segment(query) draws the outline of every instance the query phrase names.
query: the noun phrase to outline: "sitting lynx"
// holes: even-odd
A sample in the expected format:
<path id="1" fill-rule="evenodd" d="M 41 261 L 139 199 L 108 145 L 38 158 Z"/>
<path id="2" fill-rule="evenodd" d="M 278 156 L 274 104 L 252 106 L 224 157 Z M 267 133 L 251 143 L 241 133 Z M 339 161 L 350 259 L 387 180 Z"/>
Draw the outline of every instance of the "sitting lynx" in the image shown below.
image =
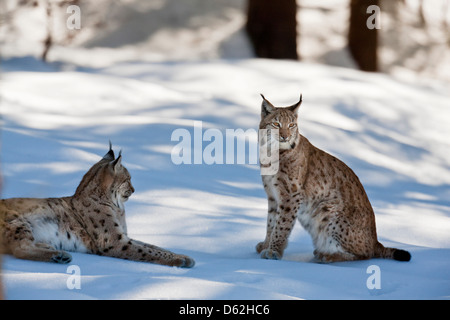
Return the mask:
<path id="1" fill-rule="evenodd" d="M 131 239 L 127 235 L 124 204 L 134 191 L 129 172 L 121 163 L 122 159 L 121 155 L 116 159 L 110 144 L 110 151 L 85 174 L 74 195 L 70 197 L 42 199 L 27 199 L 23 198 L 0 200 L 0 223 L 5 253 L 12 253 L 16 258 L 61 263 L 69 263 L 72 256 L 64 251 L 82 252 L 138 261 L 142 261 L 171 266 L 184 267 L 194 267 L 194 260 L 187 256 L 173 253 L 155 246 Z"/>
<path id="2" fill-rule="evenodd" d="M 355 173 L 341 161 L 327 153 L 313 146 L 297 129 L 297 113 L 303 97 L 294 105 L 284 108 L 275 108 L 263 95 L 260 129 L 279 129 L 279 155 L 278 172 L 272 175 L 262 175 L 264 187 L 268 197 L 268 212 L 266 239 L 255 247 L 264 259 L 281 259 L 296 218 L 310 234 L 315 248 L 314 255 L 319 262 L 332 262 L 376 258 L 391 258 L 402 261 L 409 261 L 411 257 L 408 251 L 384 247 L 377 239 L 374 212 L 364 189 Z"/>

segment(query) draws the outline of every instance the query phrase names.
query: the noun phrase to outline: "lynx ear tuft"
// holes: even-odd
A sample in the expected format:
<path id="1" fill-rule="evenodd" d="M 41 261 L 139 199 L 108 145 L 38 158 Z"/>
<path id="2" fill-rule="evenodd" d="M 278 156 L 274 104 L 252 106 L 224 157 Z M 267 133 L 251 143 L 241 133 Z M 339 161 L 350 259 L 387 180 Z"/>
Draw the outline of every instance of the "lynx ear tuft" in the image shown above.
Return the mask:
<path id="1" fill-rule="evenodd" d="M 300 94 L 300 97 L 298 102 L 288 107 L 287 108 L 291 111 L 295 113 L 297 113 L 300 106 L 302 102 L 302 94 Z"/>
<path id="2" fill-rule="evenodd" d="M 109 150 L 107 154 L 103 157 L 103 160 L 113 161 L 115 158 L 114 151 L 112 149 L 112 144 L 110 139 L 109 144 Z"/>
<path id="3" fill-rule="evenodd" d="M 263 118 L 269 114 L 275 111 L 276 109 L 276 107 L 265 98 L 263 94 L 260 94 L 263 99 L 263 101 L 261 107 L 261 114 L 262 118 Z"/>

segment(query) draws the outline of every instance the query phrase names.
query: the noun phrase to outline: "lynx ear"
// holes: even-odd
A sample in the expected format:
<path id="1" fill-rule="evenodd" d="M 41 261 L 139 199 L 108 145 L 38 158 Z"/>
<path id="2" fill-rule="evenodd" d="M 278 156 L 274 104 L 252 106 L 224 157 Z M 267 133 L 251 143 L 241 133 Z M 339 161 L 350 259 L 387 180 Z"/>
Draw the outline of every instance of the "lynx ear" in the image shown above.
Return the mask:
<path id="1" fill-rule="evenodd" d="M 115 159 L 114 151 L 112 149 L 112 144 L 110 140 L 109 143 L 109 150 L 107 154 L 103 157 L 103 160 L 112 161 Z"/>
<path id="2" fill-rule="evenodd" d="M 117 173 L 121 166 L 122 158 L 122 149 L 119 153 L 119 155 L 116 160 L 112 161 L 112 163 L 111 163 L 113 167 L 114 171 L 115 172 Z"/>
<path id="3" fill-rule="evenodd" d="M 288 107 L 287 108 L 291 111 L 295 113 L 297 113 L 300 106 L 302 102 L 302 95 L 301 93 L 299 101 L 293 105 L 292 105 Z"/>
<path id="4" fill-rule="evenodd" d="M 263 99 L 263 101 L 261 107 L 261 117 L 263 118 L 267 116 L 269 114 L 275 111 L 276 109 L 276 107 L 272 104 L 265 98 L 263 94 L 261 94 L 261 96 Z"/>

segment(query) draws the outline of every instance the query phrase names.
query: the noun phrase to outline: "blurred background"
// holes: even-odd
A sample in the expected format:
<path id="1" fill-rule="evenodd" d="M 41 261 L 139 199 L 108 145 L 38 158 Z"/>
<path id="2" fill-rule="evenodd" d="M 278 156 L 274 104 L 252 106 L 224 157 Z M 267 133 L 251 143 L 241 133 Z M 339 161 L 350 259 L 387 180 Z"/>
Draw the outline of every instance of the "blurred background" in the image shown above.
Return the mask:
<path id="1" fill-rule="evenodd" d="M 255 57 L 282 59 L 295 59 L 305 62 L 315 62 L 370 71 L 379 71 L 400 77 L 404 80 L 423 81 L 424 78 L 450 81 L 450 0 L 285 0 L 281 1 L 261 0 L 81 0 L 0 0 L 0 35 L 1 55 L 5 60 L 12 57 L 31 56 L 51 62 L 56 61 L 94 67 L 107 66 L 121 61 L 138 60 L 152 61 L 218 59 L 233 59 Z M 366 12 L 367 7 L 374 4 L 381 8 L 379 19 L 381 28 L 372 30 L 362 27 L 372 14 Z M 66 25 L 72 14 L 66 11 L 69 5 L 77 5 L 80 9 L 81 25 L 79 29 L 70 30 Z"/>

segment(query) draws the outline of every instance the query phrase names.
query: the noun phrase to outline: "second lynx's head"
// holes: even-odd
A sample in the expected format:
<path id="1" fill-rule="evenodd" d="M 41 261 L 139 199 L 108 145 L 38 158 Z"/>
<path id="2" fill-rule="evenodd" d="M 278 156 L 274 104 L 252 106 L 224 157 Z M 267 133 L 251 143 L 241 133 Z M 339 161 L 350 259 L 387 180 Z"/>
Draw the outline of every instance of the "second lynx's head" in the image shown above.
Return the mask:
<path id="1" fill-rule="evenodd" d="M 269 130 L 278 130 L 279 142 L 279 150 L 286 150 L 293 149 L 298 142 L 299 134 L 297 126 L 298 114 L 298 110 L 302 102 L 302 94 L 298 102 L 290 106 L 282 108 L 277 108 L 261 94 L 263 101 L 261 107 L 261 120 L 259 128 Z"/>

